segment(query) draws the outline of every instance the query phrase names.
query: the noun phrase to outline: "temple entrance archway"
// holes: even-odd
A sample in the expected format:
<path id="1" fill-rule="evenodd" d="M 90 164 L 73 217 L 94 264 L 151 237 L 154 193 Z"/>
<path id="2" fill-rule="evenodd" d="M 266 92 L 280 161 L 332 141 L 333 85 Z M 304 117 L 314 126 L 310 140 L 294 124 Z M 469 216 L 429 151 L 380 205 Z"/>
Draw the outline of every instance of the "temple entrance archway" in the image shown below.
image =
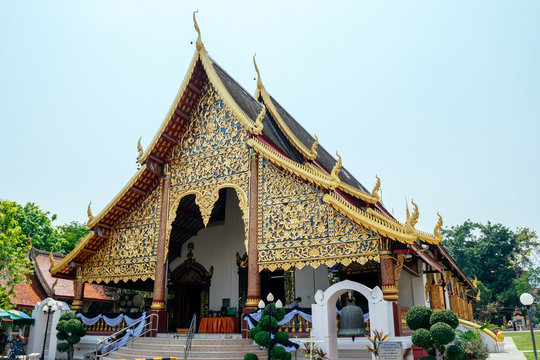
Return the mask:
<path id="1" fill-rule="evenodd" d="M 337 344 L 336 311 L 336 303 L 340 296 L 350 291 L 354 291 L 360 293 L 367 299 L 370 318 L 370 331 L 377 330 L 393 336 L 394 334 L 392 308 L 391 302 L 383 300 L 383 294 L 380 288 L 377 286 L 372 289 L 362 284 L 348 280 L 344 280 L 334 284 L 324 291 L 318 290 L 315 295 L 315 304 L 312 304 L 313 334 L 314 340 L 322 341 L 321 346 L 325 352 L 327 352 L 330 359 L 338 359 Z"/>

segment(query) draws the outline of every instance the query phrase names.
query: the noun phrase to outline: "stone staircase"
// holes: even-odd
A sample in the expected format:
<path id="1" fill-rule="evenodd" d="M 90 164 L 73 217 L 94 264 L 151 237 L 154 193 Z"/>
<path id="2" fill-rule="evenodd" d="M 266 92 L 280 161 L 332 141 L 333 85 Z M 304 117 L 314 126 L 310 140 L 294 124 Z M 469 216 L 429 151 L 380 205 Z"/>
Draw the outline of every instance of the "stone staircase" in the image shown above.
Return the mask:
<path id="1" fill-rule="evenodd" d="M 242 339 L 240 334 L 195 334 L 193 339 L 189 356 L 189 360 L 243 360 L 245 353 L 254 353 L 261 359 L 266 359 L 266 352 L 263 350 L 250 339 Z M 158 358 L 175 357 L 179 359 L 184 359 L 184 349 L 187 336 L 183 335 L 177 338 L 159 336 L 154 338 L 145 338 L 143 337 L 136 339 L 133 345 L 130 343 L 109 354 L 105 359 L 125 359 Z"/>

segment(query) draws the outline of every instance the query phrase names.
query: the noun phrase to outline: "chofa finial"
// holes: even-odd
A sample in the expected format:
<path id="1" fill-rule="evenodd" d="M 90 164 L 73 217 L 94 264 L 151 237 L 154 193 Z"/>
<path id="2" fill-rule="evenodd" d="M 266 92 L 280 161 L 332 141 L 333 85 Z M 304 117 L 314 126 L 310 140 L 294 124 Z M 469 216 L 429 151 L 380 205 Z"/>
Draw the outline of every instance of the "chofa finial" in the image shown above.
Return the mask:
<path id="1" fill-rule="evenodd" d="M 263 86 L 260 74 L 258 67 L 256 63 L 256 54 L 254 54 L 253 59 L 253 61 L 256 73 L 257 73 L 257 87 L 260 91 L 261 90 Z"/>
<path id="2" fill-rule="evenodd" d="M 94 219 L 93 212 L 92 214 L 91 206 L 92 202 L 90 200 L 90 202 L 87 209 L 88 220 L 87 224 L 90 224 Z"/>
<path id="3" fill-rule="evenodd" d="M 310 149 L 310 154 L 306 157 L 310 160 L 313 160 L 317 158 L 317 148 L 319 144 L 319 140 L 317 136 L 315 134 L 314 137 L 314 141 Z"/>
<path id="4" fill-rule="evenodd" d="M 336 152 L 336 155 L 338 159 L 334 167 L 331 172 L 330 176 L 332 180 L 333 184 L 330 187 L 331 190 L 335 190 L 339 185 L 341 181 L 340 180 L 338 175 L 341 169 L 342 165 L 342 160 L 340 155 Z"/>
<path id="5" fill-rule="evenodd" d="M 201 33 L 199 27 L 197 23 L 195 14 L 199 11 L 197 10 L 193 12 L 193 18 L 195 30 L 197 31 L 198 35 L 198 37 L 196 41 L 196 47 L 197 51 L 199 51 L 204 48 L 204 46 L 201 39 Z"/>
<path id="6" fill-rule="evenodd" d="M 137 163 L 141 163 L 141 160 L 142 162 L 144 152 L 141 143 L 142 137 L 140 137 L 137 144 L 138 155 L 137 159 Z"/>
<path id="7" fill-rule="evenodd" d="M 372 196 L 377 199 L 377 202 L 380 198 L 380 196 L 378 192 L 379 191 L 381 186 L 381 182 L 380 178 L 376 175 L 377 182 L 376 183 L 372 191 Z"/>
<path id="8" fill-rule="evenodd" d="M 442 228 L 443 224 L 443 220 L 441 215 L 437 212 L 439 219 L 434 229 L 433 233 L 437 239 L 441 240 L 442 238 L 440 231 Z"/>
<path id="9" fill-rule="evenodd" d="M 53 251 L 51 247 L 50 256 L 50 269 L 54 268 L 55 266 L 55 261 L 53 255 Z"/>

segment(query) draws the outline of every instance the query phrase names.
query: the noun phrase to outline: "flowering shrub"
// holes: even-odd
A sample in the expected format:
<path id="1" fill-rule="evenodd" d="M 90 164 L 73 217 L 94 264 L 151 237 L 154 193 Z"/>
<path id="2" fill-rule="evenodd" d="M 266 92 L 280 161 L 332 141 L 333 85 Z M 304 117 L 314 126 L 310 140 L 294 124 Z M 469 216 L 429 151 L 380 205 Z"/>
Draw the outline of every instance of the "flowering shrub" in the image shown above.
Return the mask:
<path id="1" fill-rule="evenodd" d="M 464 360 L 483 360 L 487 359 L 489 355 L 487 347 L 482 340 L 482 338 L 473 338 L 465 341 L 461 341 L 461 347 L 465 350 L 465 355 Z"/>

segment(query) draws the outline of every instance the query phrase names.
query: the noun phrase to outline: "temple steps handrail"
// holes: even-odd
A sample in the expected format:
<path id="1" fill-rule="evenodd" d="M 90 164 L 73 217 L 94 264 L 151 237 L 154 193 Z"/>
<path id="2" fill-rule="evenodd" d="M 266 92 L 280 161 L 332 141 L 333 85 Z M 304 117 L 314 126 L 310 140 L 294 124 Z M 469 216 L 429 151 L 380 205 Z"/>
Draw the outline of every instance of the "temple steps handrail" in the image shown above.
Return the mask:
<path id="1" fill-rule="evenodd" d="M 502 342 L 504 341 L 504 337 L 500 331 L 497 335 L 492 331 L 486 328 L 481 329 L 482 326 L 478 324 L 462 319 L 459 319 L 459 323 L 463 325 L 471 327 L 479 330 L 479 331 L 483 332 L 493 339 L 496 342 Z"/>

